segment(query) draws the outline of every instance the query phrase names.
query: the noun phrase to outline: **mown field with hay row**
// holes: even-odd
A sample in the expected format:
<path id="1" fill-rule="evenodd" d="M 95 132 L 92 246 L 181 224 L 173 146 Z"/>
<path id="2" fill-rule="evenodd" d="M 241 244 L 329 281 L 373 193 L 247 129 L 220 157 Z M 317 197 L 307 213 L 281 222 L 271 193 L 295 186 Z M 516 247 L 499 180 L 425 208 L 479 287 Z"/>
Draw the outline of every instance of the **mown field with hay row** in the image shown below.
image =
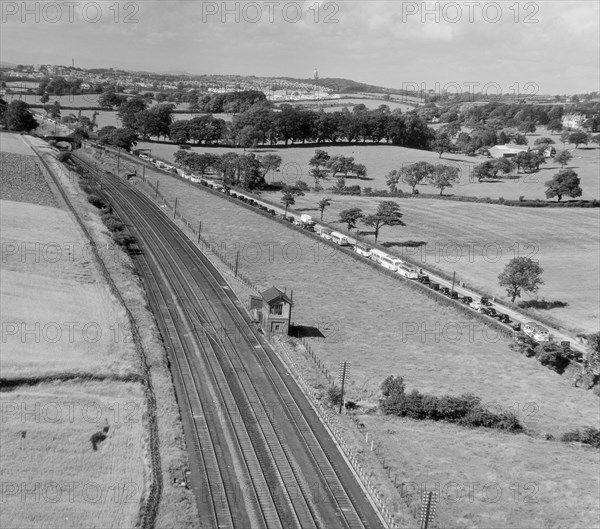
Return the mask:
<path id="1" fill-rule="evenodd" d="M 3 524 L 7 527 L 134 527 L 147 500 L 152 476 L 148 419 L 139 356 L 135 349 L 125 312 L 111 292 L 96 262 L 88 242 L 67 211 L 63 209 L 37 166 L 39 162 L 21 136 L 2 133 L 2 199 L 0 203 L 0 303 L 2 331 L 2 353 L 0 357 L 2 416 L 0 463 L 2 468 L 3 504 Z"/>

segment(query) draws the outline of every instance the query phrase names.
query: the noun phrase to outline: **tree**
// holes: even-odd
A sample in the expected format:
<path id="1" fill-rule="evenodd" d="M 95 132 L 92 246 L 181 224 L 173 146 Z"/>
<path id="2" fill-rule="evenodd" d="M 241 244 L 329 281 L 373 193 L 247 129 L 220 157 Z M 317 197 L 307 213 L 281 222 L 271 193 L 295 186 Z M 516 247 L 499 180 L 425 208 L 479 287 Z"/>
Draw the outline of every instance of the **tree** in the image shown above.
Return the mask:
<path id="1" fill-rule="evenodd" d="M 437 164 L 435 167 L 429 179 L 433 186 L 440 189 L 440 196 L 442 196 L 444 188 L 451 188 L 453 182 L 459 181 L 459 169 L 456 167 Z"/>
<path id="2" fill-rule="evenodd" d="M 53 105 L 51 107 L 49 113 L 50 117 L 56 120 L 60 118 L 61 114 L 61 106 L 59 101 L 55 101 Z"/>
<path id="3" fill-rule="evenodd" d="M 563 128 L 562 122 L 558 119 L 553 119 L 547 124 L 547 128 L 551 133 L 551 134 L 555 132 L 561 132 Z"/>
<path id="4" fill-rule="evenodd" d="M 496 178 L 498 172 L 498 168 L 495 160 L 488 160 L 484 162 L 475 166 L 473 170 L 473 174 L 478 180 L 480 182 L 485 179 L 488 180 Z"/>
<path id="5" fill-rule="evenodd" d="M 497 170 L 505 175 L 513 174 L 516 166 L 514 162 L 508 158 L 502 157 L 494 161 L 494 164 Z"/>
<path id="6" fill-rule="evenodd" d="M 40 102 L 43 104 L 47 103 L 50 99 L 49 94 L 46 92 L 45 92 L 41 95 L 40 99 Z"/>
<path id="7" fill-rule="evenodd" d="M 328 197 L 320 200 L 318 204 L 318 207 L 320 211 L 320 219 L 322 222 L 323 218 L 324 210 L 331 205 L 332 198 Z"/>
<path id="8" fill-rule="evenodd" d="M 320 183 L 319 185 L 320 180 L 324 180 L 327 179 L 327 172 L 324 170 L 320 169 L 316 167 L 312 167 L 309 172 L 310 176 L 314 179 L 315 183 L 315 189 L 318 190 L 321 188 Z"/>
<path id="9" fill-rule="evenodd" d="M 314 168 L 319 169 L 326 168 L 331 158 L 329 154 L 325 150 L 316 149 L 315 154 L 309 161 L 309 165 Z"/>
<path id="10" fill-rule="evenodd" d="M 523 133 L 525 134 L 529 133 L 533 133 L 536 131 L 536 127 L 534 123 L 531 121 L 526 121 L 519 125 L 518 130 Z"/>
<path id="11" fill-rule="evenodd" d="M 555 144 L 555 142 L 552 138 L 546 137 L 540 137 L 535 140 L 534 145 L 538 146 L 536 145 L 546 146 L 551 144 Z"/>
<path id="12" fill-rule="evenodd" d="M 566 130 L 561 133 L 560 140 L 563 144 L 569 143 L 571 132 L 567 130 Z"/>
<path id="13" fill-rule="evenodd" d="M 543 270 L 537 262 L 527 257 L 515 257 L 509 261 L 504 270 L 498 277 L 499 285 L 506 288 L 506 292 L 511 298 L 511 302 L 514 302 L 516 298 L 521 296 L 521 291 L 536 293 L 540 285 L 544 284 L 541 278 Z"/>
<path id="14" fill-rule="evenodd" d="M 443 130 L 436 131 L 435 137 L 432 143 L 432 150 L 438 153 L 440 159 L 444 152 L 449 152 L 452 150 L 453 146 L 452 142 L 448 133 Z"/>
<path id="15" fill-rule="evenodd" d="M 172 123 L 169 128 L 169 138 L 174 142 L 180 144 L 186 144 L 190 139 L 189 120 L 180 120 Z"/>
<path id="16" fill-rule="evenodd" d="M 287 217 L 287 213 L 288 207 L 295 204 L 295 198 L 293 194 L 289 193 L 284 193 L 281 199 L 281 203 L 285 206 L 285 210 L 284 217 Z"/>
<path id="17" fill-rule="evenodd" d="M 394 193 L 398 191 L 397 185 L 400 180 L 401 176 L 400 172 L 397 170 L 392 170 L 386 177 L 386 185 L 390 188 L 390 192 Z"/>
<path id="18" fill-rule="evenodd" d="M 263 156 L 258 157 L 259 162 L 262 170 L 262 174 L 263 180 L 269 171 L 277 171 L 281 165 L 282 161 L 281 156 L 272 154 L 268 154 Z"/>
<path id="19" fill-rule="evenodd" d="M 400 171 L 401 180 L 411 186 L 413 195 L 416 193 L 416 186 L 433 175 L 434 166 L 427 162 L 422 161 L 403 167 Z"/>
<path id="20" fill-rule="evenodd" d="M 589 136 L 587 133 L 580 131 L 576 131 L 578 132 L 574 132 L 569 135 L 569 142 L 573 144 L 575 144 L 576 149 L 577 149 L 579 144 L 583 144 L 587 145 L 589 142 Z"/>
<path id="21" fill-rule="evenodd" d="M 111 109 L 122 104 L 125 99 L 126 98 L 118 97 L 113 87 L 108 89 L 102 93 L 99 98 L 98 103 L 101 108 Z"/>
<path id="22" fill-rule="evenodd" d="M 38 126 L 38 123 L 29 110 L 29 106 L 26 102 L 19 100 L 13 100 L 8 105 L 3 114 L 3 121 L 5 126 L 8 130 L 28 132 Z"/>
<path id="23" fill-rule="evenodd" d="M 100 144 L 109 145 L 124 149 L 128 151 L 137 143 L 137 133 L 130 129 L 124 128 L 118 129 L 112 126 L 108 126 L 98 130 L 98 139 Z"/>
<path id="24" fill-rule="evenodd" d="M 565 167 L 573 157 L 573 156 L 569 150 L 560 150 L 556 155 L 554 159 L 555 163 L 560 163 L 561 167 Z"/>
<path id="25" fill-rule="evenodd" d="M 363 164 L 354 164 L 352 170 L 356 176 L 356 177 L 361 179 L 366 178 L 367 174 L 367 169 L 365 165 Z"/>
<path id="26" fill-rule="evenodd" d="M 346 224 L 348 231 L 356 227 L 358 221 L 363 218 L 363 214 L 361 208 L 349 208 L 351 209 L 342 210 L 340 213 L 340 217 L 339 221 Z"/>
<path id="27" fill-rule="evenodd" d="M 404 226 L 405 224 L 401 219 L 403 215 L 400 211 L 400 207 L 395 201 L 384 201 L 379 204 L 376 214 L 367 215 L 364 220 L 365 224 L 374 228 L 375 234 L 375 242 L 377 242 L 380 229 L 386 226 Z"/>
<path id="28" fill-rule="evenodd" d="M 576 172 L 571 169 L 563 169 L 556 174 L 552 179 L 544 184 L 548 188 L 545 193 L 547 198 L 557 197 L 559 203 L 563 196 L 568 196 L 572 198 L 580 197 L 582 194 L 582 190 L 580 186 L 580 180 Z"/>

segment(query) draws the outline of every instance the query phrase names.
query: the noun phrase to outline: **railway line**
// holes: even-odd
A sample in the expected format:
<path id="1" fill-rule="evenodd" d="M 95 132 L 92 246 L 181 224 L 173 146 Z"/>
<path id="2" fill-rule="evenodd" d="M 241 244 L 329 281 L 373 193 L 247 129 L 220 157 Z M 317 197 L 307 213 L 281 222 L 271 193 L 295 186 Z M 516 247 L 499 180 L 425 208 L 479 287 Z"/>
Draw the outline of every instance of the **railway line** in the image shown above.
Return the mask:
<path id="1" fill-rule="evenodd" d="M 190 455 L 191 488 L 196 492 L 202 527 L 362 528 L 383 527 L 383 523 L 322 424 L 284 366 L 257 332 L 225 281 L 207 259 L 152 201 L 125 181 L 112 175 L 102 177 L 102 192 L 127 226 L 140 248 L 131 255 L 141 274 L 169 356 Z M 75 156 L 76 160 L 93 179 L 99 177 L 91 166 Z"/>

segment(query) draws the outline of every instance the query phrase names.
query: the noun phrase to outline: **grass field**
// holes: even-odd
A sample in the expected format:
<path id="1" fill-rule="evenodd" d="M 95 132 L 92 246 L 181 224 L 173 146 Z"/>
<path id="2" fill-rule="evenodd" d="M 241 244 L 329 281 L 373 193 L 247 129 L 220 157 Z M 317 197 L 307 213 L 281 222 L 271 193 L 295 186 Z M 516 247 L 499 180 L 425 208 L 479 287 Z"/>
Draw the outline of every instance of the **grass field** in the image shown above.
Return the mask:
<path id="1" fill-rule="evenodd" d="M 45 383 L 34 386 L 24 386 L 0 393 L 2 416 L 0 463 L 2 468 L 2 521 L 5 528 L 80 528 L 134 527 L 149 477 L 146 457 L 148 440 L 144 421 L 143 394 L 140 384 L 89 382 Z M 109 427 L 105 440 L 97 443 L 97 450 L 93 450 L 90 436 Z"/>
<path id="2" fill-rule="evenodd" d="M 347 398 L 375 403 L 382 380 L 389 374 L 402 374 L 411 389 L 436 394 L 475 393 L 494 409 L 517 411 L 521 420 L 535 435 L 548 432 L 556 436 L 573 428 L 598 424 L 598 400 L 592 394 L 572 388 L 569 380 L 510 350 L 507 341 L 488 334 L 480 325 L 450 307 L 444 307 L 406 286 L 320 244 L 303 234 L 291 230 L 253 212 L 166 175 L 151 174 L 146 173 L 152 182 L 159 178 L 161 191 L 171 202 L 178 197 L 178 210 L 194 223 L 202 221 L 202 235 L 217 244 L 232 259 L 239 250 L 241 271 L 262 287 L 276 286 L 294 291 L 293 322 L 321 331 L 323 337 L 309 339 L 320 358 L 335 372 L 340 361 L 349 361 L 352 369 Z M 413 438 L 409 443 L 389 419 L 373 418 L 380 442 L 390 447 L 392 461 L 396 468 L 407 468 L 407 481 L 418 479 L 430 472 L 443 483 L 472 476 L 474 481 L 485 478 L 485 482 L 519 480 L 518 468 L 532 469 L 522 477 L 527 482 L 537 476 L 538 481 L 547 480 L 541 493 L 542 505 L 566 501 L 560 476 L 573 476 L 573 447 L 552 443 L 554 482 L 549 471 L 537 472 L 538 467 L 547 466 L 546 453 L 536 449 L 537 440 L 525 435 L 501 436 L 505 449 L 495 449 L 498 434 L 465 430 L 439 425 L 429 425 L 440 432 L 436 448 L 424 455 L 422 439 Z M 581 526 L 588 518 L 578 512 L 589 509 L 597 489 L 594 467 L 589 462 L 592 457 L 581 449 L 582 462 L 571 486 L 579 492 L 571 496 L 570 527 Z M 516 505 L 526 517 L 508 516 L 503 527 L 533 527 L 528 521 L 543 518 L 544 507 Z M 481 512 L 470 516 L 501 516 L 503 507 L 480 505 Z M 448 326 L 472 325 L 473 333 L 450 334 Z M 448 515 L 452 522 L 443 527 L 471 527 L 455 519 L 456 510 Z M 480 456 L 471 459 L 473 449 L 486 435 L 488 439 L 480 448 Z M 466 440 L 444 450 L 444 445 L 458 438 Z M 509 471 L 506 463 L 507 453 L 513 457 Z M 534 446 L 524 453 L 523 446 Z"/>
<path id="3" fill-rule="evenodd" d="M 595 332 L 599 331 L 600 281 L 600 242 L 598 232 L 600 213 L 597 208 L 583 209 L 534 209 L 422 199 L 393 199 L 401 205 L 405 227 L 382 228 L 378 243 L 400 243 L 410 241 L 420 241 L 428 244 L 418 247 L 390 247 L 389 251 L 405 257 L 427 268 L 438 269 L 448 274 L 457 273 L 457 279 L 506 301 L 506 292 L 498 284 L 497 276 L 512 257 L 521 256 L 537 259 L 544 270 L 544 282 L 537 295 L 541 298 L 566 302 L 568 306 L 538 313 L 554 320 L 558 326 L 576 332 Z M 340 210 L 358 206 L 366 213 L 375 212 L 383 198 L 332 195 L 332 206 L 325 211 L 324 222 L 337 222 Z M 315 204 L 326 194 L 311 193 L 297 199 L 296 208 L 318 217 Z M 359 229 L 370 232 L 370 228 L 360 224 Z M 527 300 L 535 297 L 525 293 L 522 299 Z"/>
<path id="4" fill-rule="evenodd" d="M 440 160 L 438 153 L 387 145 L 372 145 L 359 143 L 351 146 L 321 147 L 331 155 L 353 156 L 356 162 L 364 164 L 367 168 L 367 179 L 347 179 L 345 184 L 378 189 L 387 189 L 385 182 L 386 175 L 391 171 L 419 161 L 426 161 L 433 164 L 441 163 L 459 168 L 460 181 L 444 191 L 445 195 L 457 195 L 512 199 L 517 200 L 521 195 L 528 199 L 545 199 L 545 182 L 551 179 L 562 167 L 549 159 L 537 174 L 521 174 L 518 179 L 509 179 L 492 182 L 479 182 L 472 175 L 474 166 L 488 159 L 484 157 L 470 157 L 458 154 L 444 154 Z M 261 148 L 254 151 L 258 156 L 269 153 L 281 155 L 282 161 L 280 172 L 268 175 L 267 181 L 280 180 L 290 184 L 301 178 L 310 185 L 315 185 L 309 175 L 309 160 L 314 154 L 315 146 L 306 147 L 295 146 L 286 148 Z M 574 149 L 574 145 L 566 145 L 573 155 L 573 159 L 567 167 L 575 170 L 580 178 L 584 199 L 600 199 L 600 150 L 597 146 Z M 178 147 L 173 145 L 139 142 L 137 147 L 151 149 L 153 155 L 172 161 Z M 218 154 L 225 152 L 234 152 L 243 153 L 243 149 L 233 149 L 193 147 L 196 152 L 212 152 Z M 421 193 L 439 194 L 439 190 L 425 183 L 417 187 Z M 531 145 L 537 138 L 551 135 L 541 128 L 534 134 L 527 136 Z M 555 134 L 557 151 L 565 148 Z M 410 186 L 400 183 L 399 188 L 406 192 L 411 192 Z M 330 180 L 323 183 L 325 188 L 334 185 L 335 181 Z"/>
<path id="5" fill-rule="evenodd" d="M 436 527 L 470 529 L 539 528 L 598 527 L 599 485 L 596 476 L 598 457 L 596 451 L 520 435 L 516 436 L 484 429 L 467 429 L 445 424 L 387 417 L 359 406 L 355 414 L 360 428 L 345 414 L 333 413 L 333 419 L 362 466 L 368 473 L 385 503 L 395 515 L 396 524 L 401 528 L 418 527 L 422 491 L 438 492 L 439 500 L 436 509 Z M 301 345 L 295 344 L 289 339 L 276 340 L 277 347 L 288 351 L 282 357 L 294 359 L 295 367 L 325 400 L 327 383 L 318 366 Z M 518 411 L 520 419 L 529 428 L 538 419 L 532 409 Z M 549 466 L 543 456 L 550 458 L 557 467 Z"/>
<path id="6" fill-rule="evenodd" d="M 2 227 L 1 235 L 2 247 L 2 298 L 3 352 L 0 362 L 3 377 L 40 376 L 65 372 L 76 373 L 93 373 L 97 375 L 127 375 L 137 371 L 137 360 L 124 312 L 118 307 L 95 266 L 90 248 L 86 245 L 65 211 L 60 209 L 2 200 L 0 211 Z"/>

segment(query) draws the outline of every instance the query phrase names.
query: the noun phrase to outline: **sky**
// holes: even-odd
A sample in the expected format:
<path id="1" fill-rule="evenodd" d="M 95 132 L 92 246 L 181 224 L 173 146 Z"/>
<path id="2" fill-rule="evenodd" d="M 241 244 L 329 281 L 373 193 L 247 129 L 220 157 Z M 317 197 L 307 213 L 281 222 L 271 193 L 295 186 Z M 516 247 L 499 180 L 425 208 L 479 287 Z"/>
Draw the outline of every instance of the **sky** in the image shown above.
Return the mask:
<path id="1" fill-rule="evenodd" d="M 502 1 L 391 1 L 319 0 L 297 1 L 275 0 L 234 2 L 190 0 L 134 1 L 0 1 L 2 11 L 0 61 L 22 64 L 72 64 L 84 68 L 110 67 L 159 72 L 187 72 L 193 74 L 228 74 L 309 78 L 317 68 L 320 77 L 341 77 L 389 88 L 423 89 L 518 94 L 568 94 L 598 91 L 600 80 L 600 0 Z"/>

